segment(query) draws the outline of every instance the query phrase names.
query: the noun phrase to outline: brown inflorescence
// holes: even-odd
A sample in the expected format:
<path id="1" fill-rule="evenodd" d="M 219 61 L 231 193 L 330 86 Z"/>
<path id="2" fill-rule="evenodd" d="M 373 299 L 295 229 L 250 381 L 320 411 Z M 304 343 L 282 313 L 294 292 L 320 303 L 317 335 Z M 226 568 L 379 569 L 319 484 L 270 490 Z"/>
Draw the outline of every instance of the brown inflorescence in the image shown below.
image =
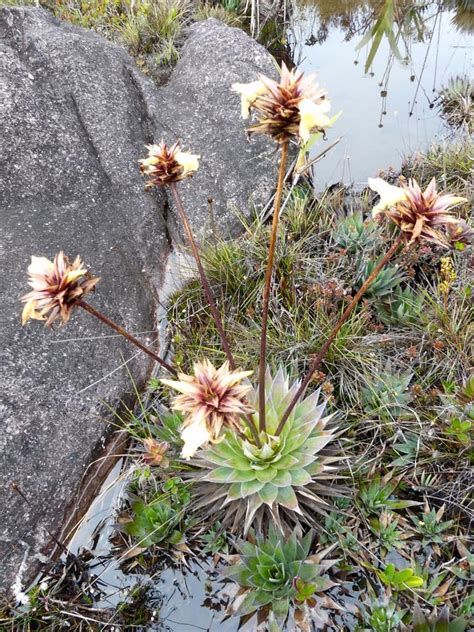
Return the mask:
<path id="1" fill-rule="evenodd" d="M 84 266 L 79 256 L 71 263 L 61 250 L 55 257 L 53 262 L 44 257 L 32 257 L 31 263 L 28 268 L 29 284 L 33 289 L 20 299 L 25 303 L 22 315 L 22 325 L 31 319 L 45 320 L 45 326 L 51 326 L 54 321 L 59 318 L 63 323 L 67 323 L 77 302 L 94 289 L 99 280 L 99 277 L 93 277 Z"/>

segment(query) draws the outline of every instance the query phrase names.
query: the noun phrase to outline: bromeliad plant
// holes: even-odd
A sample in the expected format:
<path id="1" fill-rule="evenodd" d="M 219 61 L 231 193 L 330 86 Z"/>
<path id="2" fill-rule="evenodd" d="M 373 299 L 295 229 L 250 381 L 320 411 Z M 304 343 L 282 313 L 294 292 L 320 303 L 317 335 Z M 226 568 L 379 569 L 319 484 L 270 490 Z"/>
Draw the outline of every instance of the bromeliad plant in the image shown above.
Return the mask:
<path id="1" fill-rule="evenodd" d="M 283 624 L 291 613 L 298 624 L 302 623 L 304 618 L 304 604 L 315 606 L 315 595 L 328 589 L 334 585 L 324 574 L 336 561 L 322 561 L 314 556 L 309 556 L 313 535 L 310 530 L 303 538 L 299 538 L 295 529 L 286 540 L 271 526 L 267 537 L 252 534 L 248 541 L 240 542 L 240 554 L 230 558 L 232 564 L 223 570 L 223 574 L 233 579 L 241 586 L 241 592 L 238 597 L 238 611 L 241 616 L 264 610 L 271 611 L 279 624 Z"/>
<path id="2" fill-rule="evenodd" d="M 299 387 L 296 381 L 290 387 L 290 379 L 282 367 L 274 377 L 266 373 L 266 431 L 259 432 L 259 446 L 253 440 L 252 434 L 246 429 L 237 434 L 229 428 L 221 439 L 199 453 L 191 463 L 196 469 L 187 473 L 187 477 L 195 481 L 193 500 L 195 512 L 204 518 L 217 517 L 230 530 L 247 532 L 253 523 L 263 528 L 266 523 L 275 524 L 283 531 L 289 531 L 293 525 L 314 525 L 317 514 L 330 506 L 324 498 L 339 494 L 334 484 L 341 459 L 334 456 L 328 444 L 335 441 L 336 431 L 332 415 L 324 416 L 325 403 L 319 403 L 319 390 L 299 401 L 279 435 L 276 431 L 283 412 Z M 248 395 L 249 402 L 257 404 L 258 394 L 253 388 Z"/>

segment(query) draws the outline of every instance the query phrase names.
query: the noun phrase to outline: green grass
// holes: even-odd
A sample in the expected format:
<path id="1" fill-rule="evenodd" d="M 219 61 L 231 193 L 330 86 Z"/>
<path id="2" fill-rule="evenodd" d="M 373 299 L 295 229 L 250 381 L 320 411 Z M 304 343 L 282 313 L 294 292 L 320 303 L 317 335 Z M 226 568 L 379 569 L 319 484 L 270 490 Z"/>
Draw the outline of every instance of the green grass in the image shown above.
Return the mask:
<path id="1" fill-rule="evenodd" d="M 180 48 L 184 40 L 184 30 L 190 23 L 209 18 L 215 18 L 231 26 L 240 27 L 249 32 L 251 11 L 255 11 L 255 6 L 239 0 L 134 0 L 54 0 L 39 0 L 39 6 L 48 9 L 57 17 L 78 26 L 96 31 L 108 38 L 124 45 L 146 74 L 157 68 L 170 68 L 178 61 Z M 265 25 L 265 33 L 256 33 L 274 53 L 281 46 L 282 20 L 273 19 Z M 9 6 L 36 5 L 35 0 L 0 0 L 0 6 Z M 270 24 L 274 30 L 268 33 Z M 263 4 L 260 10 L 265 11 Z"/>

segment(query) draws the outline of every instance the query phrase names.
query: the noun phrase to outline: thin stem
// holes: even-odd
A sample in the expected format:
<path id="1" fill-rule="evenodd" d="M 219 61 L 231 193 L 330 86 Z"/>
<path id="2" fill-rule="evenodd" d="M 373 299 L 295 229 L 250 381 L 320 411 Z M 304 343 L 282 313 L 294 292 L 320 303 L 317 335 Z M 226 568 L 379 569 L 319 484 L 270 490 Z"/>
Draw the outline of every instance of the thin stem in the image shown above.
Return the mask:
<path id="1" fill-rule="evenodd" d="M 221 342 L 231 369 L 235 370 L 236 364 L 227 339 L 220 316 L 215 303 L 212 291 L 203 266 L 201 260 L 196 242 L 193 235 L 191 227 L 180 196 L 175 183 L 171 183 L 170 186 L 172 193 L 180 218 L 182 222 L 195 259 L 201 281 L 213 319 L 220 336 Z M 255 423 L 251 415 L 246 415 L 247 422 L 257 446 L 261 446 Z"/>
<path id="2" fill-rule="evenodd" d="M 281 433 L 287 420 L 309 383 L 314 373 L 319 367 L 321 363 L 335 339 L 339 331 L 363 296 L 368 288 L 375 279 L 381 270 L 397 251 L 402 242 L 402 237 L 399 237 L 392 245 L 383 258 L 379 261 L 353 298 L 337 322 L 334 328 L 328 338 L 312 361 L 311 365 L 295 395 L 284 413 L 276 431 L 277 436 Z"/>
<path id="3" fill-rule="evenodd" d="M 273 218 L 271 232 L 263 295 L 262 318 L 262 324 L 260 346 L 259 373 L 258 379 L 259 389 L 259 429 L 261 432 L 266 430 L 265 408 L 265 380 L 266 364 L 267 342 L 267 330 L 271 283 L 279 217 L 285 176 L 286 163 L 288 152 L 288 140 L 282 144 L 277 186 L 274 204 Z"/>
<path id="4" fill-rule="evenodd" d="M 158 355 L 145 346 L 136 338 L 109 318 L 86 302 L 79 298 L 75 303 L 86 311 L 97 318 L 110 327 L 115 331 L 124 337 L 152 358 L 164 368 L 176 377 L 177 375 L 177 371 Z"/>
<path id="5" fill-rule="evenodd" d="M 201 282 L 206 295 L 207 301 L 215 324 L 220 336 L 222 345 L 230 365 L 231 369 L 236 369 L 235 361 L 228 342 L 219 313 L 216 306 L 211 288 L 204 270 L 196 243 L 180 196 L 175 183 L 174 182 L 169 185 L 188 239 L 191 247 L 194 258 L 196 262 Z"/>

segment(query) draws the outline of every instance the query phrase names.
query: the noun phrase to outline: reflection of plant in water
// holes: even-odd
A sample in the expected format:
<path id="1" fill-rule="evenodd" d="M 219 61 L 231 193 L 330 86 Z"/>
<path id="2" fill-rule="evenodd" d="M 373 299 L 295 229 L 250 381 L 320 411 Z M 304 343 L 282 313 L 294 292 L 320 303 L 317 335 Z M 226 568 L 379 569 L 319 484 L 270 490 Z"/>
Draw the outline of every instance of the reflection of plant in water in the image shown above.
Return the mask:
<path id="1" fill-rule="evenodd" d="M 367 73 L 371 67 L 378 50 L 382 41 L 384 35 L 389 43 L 391 54 L 399 60 L 403 59 L 398 47 L 398 41 L 400 37 L 401 28 L 395 34 L 394 26 L 397 25 L 394 12 L 395 6 L 394 0 L 385 0 L 385 2 L 375 22 L 375 23 L 356 48 L 357 51 L 370 43 L 370 47 L 365 64 L 364 70 Z"/>
<path id="2" fill-rule="evenodd" d="M 450 78 L 446 86 L 439 91 L 439 95 L 437 99 L 437 105 L 441 115 L 453 129 L 465 126 L 468 132 L 472 132 L 474 125 L 474 83 L 467 75 Z"/>
<path id="3" fill-rule="evenodd" d="M 460 32 L 471 33 L 474 29 L 474 13 L 472 0 L 443 0 L 443 5 L 446 9 L 454 11 L 454 15 L 452 18 L 452 22 Z"/>
<path id="4" fill-rule="evenodd" d="M 361 2 L 357 0 L 350 2 L 326 2 L 322 0 L 299 0 L 306 6 L 313 8 L 318 30 L 306 39 L 306 45 L 322 44 L 325 40 L 331 27 L 344 30 L 346 42 L 356 36 L 362 36 L 356 47 L 356 52 L 366 48 L 364 72 L 373 74 L 372 69 L 374 61 L 384 48 L 383 43 L 387 42 L 388 52 L 380 82 L 382 100 L 379 127 L 383 127 L 383 118 L 387 112 L 387 101 L 390 76 L 395 60 L 408 65 L 412 58 L 412 44 L 418 42 L 426 43 L 426 56 L 422 66 L 411 73 L 410 80 L 416 82 L 415 94 L 411 100 L 410 116 L 412 115 L 430 50 L 435 46 L 434 32 L 441 27 L 441 16 L 444 11 L 454 11 L 453 21 L 460 29 L 468 32 L 474 30 L 474 14 L 471 0 L 446 0 L 442 2 L 427 1 L 418 3 L 402 0 L 390 0 Z M 466 108 L 470 107 L 463 101 L 464 115 L 472 119 L 472 113 L 468 116 Z M 354 63 L 359 63 L 357 58 Z"/>

